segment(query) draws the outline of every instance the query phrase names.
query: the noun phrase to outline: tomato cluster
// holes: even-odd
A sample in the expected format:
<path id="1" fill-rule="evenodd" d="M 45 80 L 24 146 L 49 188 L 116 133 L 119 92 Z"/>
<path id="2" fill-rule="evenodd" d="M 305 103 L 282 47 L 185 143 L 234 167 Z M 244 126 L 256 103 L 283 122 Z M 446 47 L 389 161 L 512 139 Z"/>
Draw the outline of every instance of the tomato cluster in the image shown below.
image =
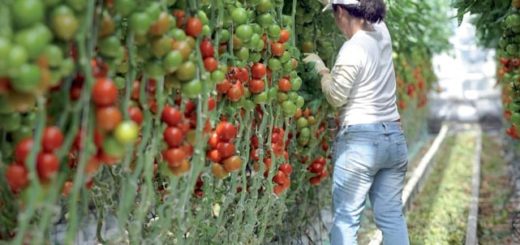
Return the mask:
<path id="1" fill-rule="evenodd" d="M 318 157 L 309 165 L 307 169 L 310 173 L 315 175 L 309 179 L 309 183 L 313 185 L 317 185 L 321 183 L 324 179 L 328 177 L 328 173 L 326 163 L 326 159 L 322 157 Z"/>
<path id="2" fill-rule="evenodd" d="M 502 101 L 505 108 L 504 113 L 505 119 L 511 122 L 511 127 L 508 128 L 506 132 L 510 137 L 516 140 L 520 140 L 520 104 L 518 100 L 520 97 L 520 91 L 517 89 L 520 84 L 520 57 L 520 30 L 520 8 L 513 2 L 512 10 L 505 18 L 503 23 L 504 29 L 504 33 L 499 42 L 499 49 L 498 53 L 500 57 L 498 75 L 499 80 L 504 84 L 503 88 Z"/>
<path id="3" fill-rule="evenodd" d="M 237 135 L 237 127 L 231 123 L 226 121 L 222 121 L 216 126 L 216 130 L 212 132 L 208 141 L 208 146 L 207 157 L 211 162 L 211 170 L 214 176 L 219 179 L 226 178 L 231 172 L 235 172 L 241 169 L 242 165 L 242 160 L 240 156 L 236 154 L 236 148 L 233 142 Z"/>

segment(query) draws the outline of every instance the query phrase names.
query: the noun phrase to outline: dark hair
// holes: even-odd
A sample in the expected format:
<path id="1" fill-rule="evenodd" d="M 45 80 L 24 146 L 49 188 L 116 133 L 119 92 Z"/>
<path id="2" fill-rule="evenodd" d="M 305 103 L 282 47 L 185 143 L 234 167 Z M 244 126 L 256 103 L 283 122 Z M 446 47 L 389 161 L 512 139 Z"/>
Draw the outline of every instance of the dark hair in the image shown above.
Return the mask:
<path id="1" fill-rule="evenodd" d="M 377 23 L 383 21 L 385 17 L 386 13 L 386 6 L 383 0 L 359 0 L 360 4 L 358 5 L 353 5 L 333 4 L 333 9 L 336 13 L 340 7 L 347 11 L 351 15 L 357 18 L 364 19 L 372 23 Z"/>

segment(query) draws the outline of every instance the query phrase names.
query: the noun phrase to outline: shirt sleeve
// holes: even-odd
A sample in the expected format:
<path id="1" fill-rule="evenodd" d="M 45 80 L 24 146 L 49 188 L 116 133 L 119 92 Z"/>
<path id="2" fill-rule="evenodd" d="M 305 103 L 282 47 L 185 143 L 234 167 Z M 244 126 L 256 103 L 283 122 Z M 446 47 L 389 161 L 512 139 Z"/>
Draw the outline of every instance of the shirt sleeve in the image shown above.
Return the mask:
<path id="1" fill-rule="evenodd" d="M 350 95 L 350 92 L 359 74 L 362 64 L 363 55 L 359 48 L 354 50 L 352 47 L 348 47 L 341 50 L 337 61 L 330 74 L 325 74 L 322 78 L 321 83 L 322 91 L 329 103 L 334 107 L 340 107 L 346 104 Z"/>

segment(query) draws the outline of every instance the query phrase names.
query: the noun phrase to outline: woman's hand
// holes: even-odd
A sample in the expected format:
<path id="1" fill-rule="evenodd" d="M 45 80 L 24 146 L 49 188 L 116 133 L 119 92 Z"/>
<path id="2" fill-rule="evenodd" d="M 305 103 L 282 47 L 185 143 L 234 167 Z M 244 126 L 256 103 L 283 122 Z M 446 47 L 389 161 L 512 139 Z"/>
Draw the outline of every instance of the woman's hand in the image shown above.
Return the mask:
<path id="1" fill-rule="evenodd" d="M 329 69 L 326 66 L 323 61 L 317 54 L 313 53 L 306 53 L 305 56 L 306 57 L 302 60 L 306 63 L 314 63 L 315 65 L 314 69 L 323 76 L 324 75 L 330 73 Z"/>

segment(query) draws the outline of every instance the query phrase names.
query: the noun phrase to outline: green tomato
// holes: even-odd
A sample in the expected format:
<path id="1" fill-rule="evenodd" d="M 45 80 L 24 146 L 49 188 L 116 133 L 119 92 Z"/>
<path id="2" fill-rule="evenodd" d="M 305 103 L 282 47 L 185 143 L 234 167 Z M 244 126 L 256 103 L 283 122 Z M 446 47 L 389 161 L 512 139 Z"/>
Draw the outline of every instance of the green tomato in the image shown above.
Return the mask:
<path id="1" fill-rule="evenodd" d="M 233 22 L 237 25 L 241 25 L 247 23 L 248 18 L 248 14 L 246 10 L 243 8 L 236 8 L 232 10 L 231 14 L 231 18 Z"/>
<path id="2" fill-rule="evenodd" d="M 180 41 L 184 41 L 186 38 L 186 34 L 183 30 L 178 28 L 175 28 L 170 31 L 170 34 L 175 40 Z"/>
<path id="3" fill-rule="evenodd" d="M 172 38 L 167 36 L 162 36 L 162 37 L 155 39 L 152 43 L 152 44 L 151 48 L 152 52 L 156 58 L 160 58 L 167 54 L 169 52 L 168 51 L 172 50 Z"/>
<path id="4" fill-rule="evenodd" d="M 127 121 L 122 122 L 116 127 L 115 132 L 115 137 L 119 143 L 124 144 L 130 144 L 135 143 L 139 135 L 139 129 L 138 124 L 131 120 L 127 120 Z"/>
<path id="5" fill-rule="evenodd" d="M 297 101 L 296 99 L 296 104 L 297 108 L 302 108 L 305 103 L 305 101 L 303 97 L 302 96 L 298 96 Z"/>
<path id="6" fill-rule="evenodd" d="M 288 96 L 291 101 L 296 102 L 299 96 L 298 93 L 297 93 L 293 91 L 289 92 L 288 91 Z"/>
<path id="7" fill-rule="evenodd" d="M 224 29 L 220 31 L 219 40 L 221 43 L 228 42 L 230 38 L 230 34 L 228 30 L 226 29 Z"/>
<path id="8" fill-rule="evenodd" d="M 209 24 L 209 20 L 206 14 L 203 10 L 199 10 L 197 13 L 198 18 L 199 18 L 204 25 L 208 25 Z"/>
<path id="9" fill-rule="evenodd" d="M 156 1 L 153 1 L 148 3 L 148 6 L 145 11 L 146 13 L 152 21 L 156 20 L 159 18 L 161 11 L 161 7 L 160 3 Z"/>
<path id="10" fill-rule="evenodd" d="M 185 83 L 182 84 L 182 91 L 183 95 L 185 95 L 189 98 L 196 98 L 202 91 L 202 84 L 200 80 L 196 79 L 189 82 Z"/>
<path id="11" fill-rule="evenodd" d="M 136 9 L 137 5 L 137 1 L 133 0 L 115 0 L 115 8 L 117 12 L 118 13 L 122 16 L 125 17 L 130 15 Z"/>
<path id="12" fill-rule="evenodd" d="M 272 4 L 271 0 L 259 0 L 258 4 L 257 5 L 256 10 L 261 13 L 263 13 L 267 12 L 273 8 L 273 4 Z"/>
<path id="13" fill-rule="evenodd" d="M 113 79 L 114 83 L 118 89 L 124 89 L 126 84 L 126 79 L 124 77 L 120 76 L 117 76 Z"/>
<path id="14" fill-rule="evenodd" d="M 54 45 L 50 44 L 52 45 L 48 45 L 44 50 L 43 53 L 47 59 L 50 67 L 55 68 L 60 66 L 63 60 L 63 53 L 61 49 L 58 46 Z"/>
<path id="15" fill-rule="evenodd" d="M 7 57 L 5 58 L 0 59 L 0 76 L 2 76 L 6 74 L 8 70 L 9 65 L 8 63 L 8 59 L 12 46 L 8 39 L 7 39 L 0 37 L 0 57 Z"/>
<path id="16" fill-rule="evenodd" d="M 83 11 L 85 9 L 88 0 L 65 0 L 65 2 L 75 10 L 79 12 Z"/>
<path id="17" fill-rule="evenodd" d="M 173 50 L 175 51 L 170 51 L 165 57 L 163 61 L 163 67 L 166 72 L 171 73 L 175 72 L 179 67 L 182 64 L 183 60 L 182 54 L 177 50 Z"/>
<path id="18" fill-rule="evenodd" d="M 103 151 L 108 155 L 114 157 L 119 158 L 123 156 L 125 152 L 125 148 L 115 137 L 111 136 L 106 136 L 103 141 Z"/>
<path id="19" fill-rule="evenodd" d="M 277 87 L 271 87 L 268 91 L 268 98 L 269 100 L 273 100 L 277 98 L 279 97 L 277 97 L 278 95 L 278 91 Z"/>
<path id="20" fill-rule="evenodd" d="M 288 51 L 284 51 L 283 55 L 279 58 L 282 64 L 283 63 L 285 67 L 286 62 L 287 63 L 289 63 L 289 66 L 290 64 L 292 69 L 292 64 L 290 63 L 291 55 Z"/>
<path id="21" fill-rule="evenodd" d="M 292 17 L 287 15 L 283 15 L 282 20 L 284 25 L 287 26 L 291 26 L 292 24 Z"/>
<path id="22" fill-rule="evenodd" d="M 208 25 L 204 25 L 202 31 L 202 35 L 207 37 L 211 36 L 212 31 L 211 30 L 210 26 Z"/>
<path id="23" fill-rule="evenodd" d="M 129 25 L 130 25 L 130 29 L 135 33 L 139 35 L 143 35 L 147 33 L 149 29 L 153 22 L 153 19 L 146 13 L 133 13 L 130 18 Z"/>
<path id="24" fill-rule="evenodd" d="M 34 24 L 44 21 L 45 11 L 45 7 L 42 1 L 38 0 L 18 0 L 12 1 L 11 8 L 11 12 L 13 20 L 12 22 L 17 26 L 22 28 L 31 26 Z"/>
<path id="25" fill-rule="evenodd" d="M 75 64 L 72 58 L 68 58 L 64 60 L 63 61 L 60 67 L 60 74 L 63 76 L 67 76 L 71 75 L 74 71 L 75 68 Z"/>
<path id="26" fill-rule="evenodd" d="M 65 41 L 71 40 L 75 35 L 79 27 L 79 22 L 76 18 L 73 11 L 65 5 L 61 5 L 56 7 L 52 13 L 51 18 L 51 26 L 53 30 L 57 37 Z"/>
<path id="27" fill-rule="evenodd" d="M 34 112 L 29 112 L 23 117 L 23 121 L 22 124 L 27 125 L 34 125 L 36 122 L 36 113 Z"/>
<path id="28" fill-rule="evenodd" d="M 244 100 L 242 104 L 244 108 L 245 109 L 249 111 L 250 111 L 254 110 L 255 106 L 256 106 L 254 102 L 248 99 Z"/>
<path id="29" fill-rule="evenodd" d="M 295 78 L 291 78 L 291 88 L 293 91 L 297 91 L 301 88 L 302 84 L 302 79 L 299 77 L 293 77 Z"/>
<path id="30" fill-rule="evenodd" d="M 262 58 L 262 54 L 257 52 L 256 52 L 251 55 L 250 56 L 249 61 L 255 63 L 261 62 L 260 61 Z"/>
<path id="31" fill-rule="evenodd" d="M 282 103 L 282 109 L 285 115 L 288 116 L 293 116 L 296 112 L 297 108 L 295 104 L 290 100 L 287 100 Z"/>
<path id="32" fill-rule="evenodd" d="M 211 80 L 215 83 L 218 83 L 224 80 L 225 78 L 225 74 L 224 72 L 220 70 L 215 70 L 217 71 L 212 72 L 211 76 Z"/>
<path id="33" fill-rule="evenodd" d="M 37 25 L 35 27 L 18 32 L 15 36 L 15 42 L 23 47 L 27 52 L 29 58 L 34 59 L 38 57 L 43 51 L 52 38 L 52 35 L 45 25 Z"/>
<path id="34" fill-rule="evenodd" d="M 31 64 L 22 64 L 18 70 L 16 76 L 11 84 L 11 85 L 16 91 L 23 92 L 32 92 L 38 87 L 41 77 L 41 72 L 38 66 Z"/>
<path id="35" fill-rule="evenodd" d="M 257 104 L 265 104 L 268 100 L 268 92 L 264 91 L 255 96 L 254 101 Z"/>
<path id="36" fill-rule="evenodd" d="M 99 46 L 98 44 L 99 51 L 103 56 L 112 58 L 116 57 L 121 46 L 121 41 L 116 36 L 112 35 L 107 37 L 100 41 Z"/>
<path id="37" fill-rule="evenodd" d="M 511 121 L 514 125 L 520 125 L 520 113 L 515 112 L 512 114 Z"/>
<path id="38" fill-rule="evenodd" d="M 286 74 L 290 74 L 290 72 L 294 69 L 292 68 L 292 64 L 289 60 L 288 62 L 283 63 L 283 72 Z"/>
<path id="39" fill-rule="evenodd" d="M 11 132 L 16 130 L 19 129 L 19 128 L 21 124 L 21 118 L 20 113 L 15 113 L 17 112 L 13 113 L 5 114 L 0 114 L 0 128 L 6 131 Z"/>
<path id="40" fill-rule="evenodd" d="M 249 49 L 245 47 L 243 47 L 239 49 L 236 55 L 241 61 L 248 61 L 249 59 Z"/>
<path id="41" fill-rule="evenodd" d="M 163 68 L 163 66 L 161 62 L 156 60 L 150 60 L 146 62 L 144 71 L 151 77 L 154 78 L 158 78 L 164 76 L 165 72 Z"/>
<path id="42" fill-rule="evenodd" d="M 300 138 L 304 138 L 309 139 L 311 135 L 311 132 L 309 127 L 303 127 L 299 132 L 300 134 Z"/>
<path id="43" fill-rule="evenodd" d="M 14 133 L 13 136 L 15 142 L 19 142 L 22 140 L 30 137 L 33 136 L 33 131 L 31 127 L 27 126 L 22 126 L 17 129 L 17 130 L 12 133 Z"/>
<path id="44" fill-rule="evenodd" d="M 279 25 L 273 24 L 274 25 L 270 25 L 268 29 L 268 35 L 270 39 L 274 40 L 278 40 L 280 37 L 281 29 Z"/>
<path id="45" fill-rule="evenodd" d="M 279 102 L 283 102 L 288 100 L 289 98 L 288 94 L 284 92 L 277 92 L 277 98 Z"/>
<path id="46" fill-rule="evenodd" d="M 274 21 L 274 17 L 269 13 L 266 13 L 259 16 L 258 17 L 258 24 L 259 22 L 262 27 L 267 27 L 275 23 Z"/>
<path id="47" fill-rule="evenodd" d="M 272 59 L 269 59 L 268 66 L 269 69 L 274 72 L 278 71 L 282 68 L 282 64 L 281 63 L 278 59 L 274 58 L 270 58 Z"/>
<path id="48" fill-rule="evenodd" d="M 17 69 L 28 61 L 28 55 L 26 49 L 19 45 L 13 45 L 12 49 L 10 50 L 9 55 L 7 60 L 7 64 L 12 68 Z"/>
<path id="49" fill-rule="evenodd" d="M 253 30 L 251 26 L 246 24 L 245 24 L 238 26 L 238 28 L 236 30 L 236 34 L 239 39 L 246 43 L 250 40 L 252 35 L 253 35 Z"/>
<path id="50" fill-rule="evenodd" d="M 190 81 L 194 79 L 196 75 L 196 65 L 191 61 L 187 61 L 180 65 L 179 69 L 176 71 L 177 77 L 180 80 L 185 82 Z"/>
<path id="51" fill-rule="evenodd" d="M 309 125 L 308 120 L 303 117 L 300 117 L 297 121 L 297 128 L 300 129 L 307 127 Z"/>

